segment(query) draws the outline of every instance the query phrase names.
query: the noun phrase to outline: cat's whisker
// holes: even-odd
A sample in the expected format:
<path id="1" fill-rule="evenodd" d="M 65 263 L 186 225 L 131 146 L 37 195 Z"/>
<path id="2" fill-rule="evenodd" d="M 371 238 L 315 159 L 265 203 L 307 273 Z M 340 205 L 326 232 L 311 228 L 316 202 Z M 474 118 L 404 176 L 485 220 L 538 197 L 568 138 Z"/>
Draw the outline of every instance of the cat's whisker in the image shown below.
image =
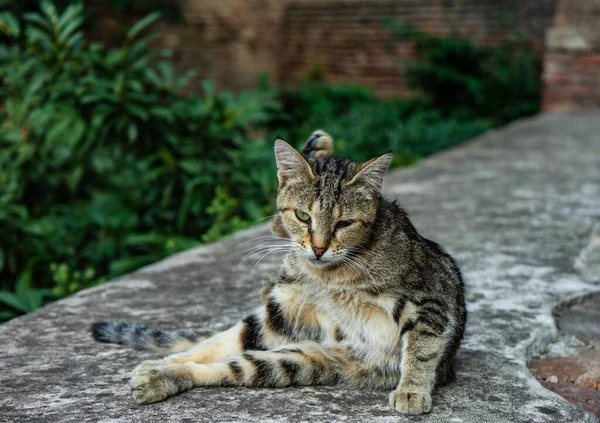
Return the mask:
<path id="1" fill-rule="evenodd" d="M 270 239 L 274 239 L 284 241 L 291 241 L 291 240 L 274 235 L 263 235 L 265 236 L 261 236 L 250 239 L 239 244 L 239 246 L 243 246 L 249 243 L 254 242 L 260 240 Z"/>
<path id="2" fill-rule="evenodd" d="M 290 244 L 291 243 L 285 243 L 267 244 L 267 240 L 261 244 L 251 247 L 235 253 L 235 255 L 239 255 L 245 253 L 249 251 L 255 250 L 267 247 L 276 246 L 286 246 Z"/>
<path id="3" fill-rule="evenodd" d="M 373 263 L 366 259 L 366 258 L 359 256 L 355 256 L 351 258 L 358 262 L 363 264 L 371 273 L 373 273 L 383 279 L 384 279 L 384 277 L 383 273 L 379 270 L 373 267 Z"/>
<path id="4" fill-rule="evenodd" d="M 250 275 L 252 275 L 255 269 L 259 262 L 267 256 L 276 252 L 270 251 L 268 252 L 262 254 L 264 255 L 255 258 L 251 261 L 246 264 L 245 263 L 245 268 L 248 269 L 252 268 Z"/>
<path id="5" fill-rule="evenodd" d="M 365 275 L 369 277 L 373 283 L 374 286 L 377 290 L 377 283 L 375 280 L 375 279 L 371 273 L 368 269 L 368 268 L 356 261 L 351 259 L 351 262 L 356 266 L 363 271 Z"/>
<path id="6" fill-rule="evenodd" d="M 247 252 L 246 253 L 246 254 L 242 260 L 243 260 L 247 257 L 257 252 L 258 252 L 272 248 L 278 248 L 280 247 L 285 248 L 289 248 L 289 245 L 283 245 L 279 244 L 281 245 L 265 245 L 252 248 L 247 250 L 241 253 Z"/>
<path id="7" fill-rule="evenodd" d="M 246 251 L 250 251 L 242 260 L 242 261 L 251 256 L 262 253 L 269 250 L 281 250 L 290 251 L 295 248 L 297 244 L 293 243 L 294 242 L 290 242 L 286 244 L 264 244 L 254 247 Z"/>
<path id="8" fill-rule="evenodd" d="M 344 257 L 342 257 L 342 262 L 348 265 L 353 272 L 354 272 L 359 278 L 362 273 L 360 270 L 355 267 L 351 261 Z"/>
<path id="9" fill-rule="evenodd" d="M 258 222 L 271 218 L 278 216 L 279 213 L 274 213 L 276 214 L 269 215 L 262 218 L 257 219 L 253 222 Z"/>
<path id="10" fill-rule="evenodd" d="M 349 259 L 354 260 L 362 264 L 368 269 L 375 272 L 376 274 L 380 273 L 375 269 L 373 267 L 373 263 L 372 263 L 364 257 L 363 257 L 359 255 L 352 255 Z M 371 253 L 367 255 L 371 258 L 373 258 L 377 256 L 373 253 L 369 251 L 365 250 L 355 251 L 357 252 L 362 254 L 363 253 Z M 351 248 L 347 249 L 351 252 L 355 252 L 354 248 Z"/>
<path id="11" fill-rule="evenodd" d="M 365 273 L 364 269 L 362 269 L 355 263 L 350 259 L 346 257 L 344 257 L 343 256 L 342 261 L 346 264 L 359 276 Z"/>
<path id="12" fill-rule="evenodd" d="M 252 269 L 251 273 L 252 275 L 254 271 L 259 263 L 265 258 L 271 254 L 280 251 L 285 251 L 283 250 L 273 249 L 271 250 L 270 250 L 265 253 L 257 260 L 256 261 Z M 288 249 L 284 250 L 287 251 L 287 250 Z"/>
<path id="13" fill-rule="evenodd" d="M 292 246 L 288 244 L 288 245 L 279 244 L 277 245 L 266 245 L 258 246 L 252 249 L 249 253 L 244 256 L 236 266 L 237 268 L 248 261 L 250 266 L 256 261 L 261 260 L 260 256 L 266 253 L 266 255 L 272 252 L 289 252 Z"/>
<path id="14" fill-rule="evenodd" d="M 268 248 L 270 249 L 265 249 L 257 251 L 252 252 L 243 257 L 240 261 L 239 264 L 252 263 L 256 258 L 257 257 L 265 253 L 266 252 L 273 250 L 273 248 Z M 284 251 L 286 250 L 282 250 L 280 251 Z"/>
<path id="15" fill-rule="evenodd" d="M 388 281 L 385 277 L 382 272 L 373 267 L 372 260 L 381 256 L 379 254 L 359 247 L 349 247 L 348 249 L 352 254 L 353 252 L 352 259 L 360 262 L 366 266 L 370 271 L 383 280 Z M 369 260 L 366 260 L 368 256 Z"/>
<path id="16" fill-rule="evenodd" d="M 253 259 L 253 256 L 260 255 L 266 252 L 273 251 L 289 251 L 290 247 L 291 246 L 269 246 L 262 248 L 251 252 L 241 259 L 241 263 L 249 259 Z"/>

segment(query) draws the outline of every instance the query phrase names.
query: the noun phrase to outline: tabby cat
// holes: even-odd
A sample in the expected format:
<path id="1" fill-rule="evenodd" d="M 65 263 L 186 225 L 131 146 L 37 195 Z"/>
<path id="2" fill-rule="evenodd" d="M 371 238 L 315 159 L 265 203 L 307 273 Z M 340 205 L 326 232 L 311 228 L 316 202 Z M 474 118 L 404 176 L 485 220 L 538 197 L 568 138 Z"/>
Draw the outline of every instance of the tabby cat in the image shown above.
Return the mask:
<path id="1" fill-rule="evenodd" d="M 389 396 L 390 405 L 401 413 L 418 414 L 432 411 L 432 390 L 454 379 L 453 361 L 463 335 L 466 317 L 461 273 L 454 260 L 437 244 L 419 235 L 401 207 L 381 195 L 383 179 L 392 157 L 391 152 L 361 164 L 332 156 L 332 139 L 320 130 L 310 137 L 302 155 L 281 139 L 274 142 L 279 182 L 277 198 L 278 216 L 274 224 L 275 233 L 286 238 L 289 248 L 278 276 L 264 285 L 260 307 L 232 328 L 212 336 L 204 336 L 194 332 L 164 332 L 129 323 L 94 323 L 91 329 L 97 341 L 125 344 L 172 354 L 163 359 L 143 362 L 133 372 L 131 384 L 134 399 L 139 403 L 153 403 L 198 386 L 283 387 L 293 385 L 342 385 L 371 389 L 394 389 Z"/>

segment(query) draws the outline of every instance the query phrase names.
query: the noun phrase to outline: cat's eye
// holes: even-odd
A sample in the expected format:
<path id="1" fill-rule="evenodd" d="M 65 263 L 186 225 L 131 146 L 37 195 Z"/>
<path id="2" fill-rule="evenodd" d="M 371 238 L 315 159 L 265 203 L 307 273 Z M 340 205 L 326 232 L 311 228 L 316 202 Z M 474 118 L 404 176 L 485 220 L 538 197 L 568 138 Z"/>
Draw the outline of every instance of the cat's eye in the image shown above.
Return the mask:
<path id="1" fill-rule="evenodd" d="M 335 229 L 339 229 L 344 228 L 351 226 L 353 222 L 351 221 L 345 220 L 347 221 L 341 221 L 337 222 Z"/>
<path id="2" fill-rule="evenodd" d="M 296 216 L 300 221 L 304 222 L 308 222 L 310 219 L 310 215 L 300 210 L 296 209 L 295 212 Z"/>

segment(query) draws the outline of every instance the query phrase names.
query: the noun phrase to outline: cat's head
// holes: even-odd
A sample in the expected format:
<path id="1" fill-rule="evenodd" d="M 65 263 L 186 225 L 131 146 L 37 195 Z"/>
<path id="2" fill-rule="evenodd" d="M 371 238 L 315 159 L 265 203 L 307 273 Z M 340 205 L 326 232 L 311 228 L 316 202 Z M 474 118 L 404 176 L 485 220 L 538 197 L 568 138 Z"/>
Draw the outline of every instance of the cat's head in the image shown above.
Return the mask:
<path id="1" fill-rule="evenodd" d="M 278 170 L 279 186 L 277 198 L 277 205 L 281 220 L 281 225 L 291 240 L 296 243 L 294 247 L 302 258 L 311 266 L 321 268 L 341 265 L 367 245 L 371 239 L 384 177 L 392 157 L 390 152 L 364 163 L 356 163 L 343 158 L 327 157 L 307 160 L 286 142 L 279 139 L 275 143 L 275 152 Z"/>

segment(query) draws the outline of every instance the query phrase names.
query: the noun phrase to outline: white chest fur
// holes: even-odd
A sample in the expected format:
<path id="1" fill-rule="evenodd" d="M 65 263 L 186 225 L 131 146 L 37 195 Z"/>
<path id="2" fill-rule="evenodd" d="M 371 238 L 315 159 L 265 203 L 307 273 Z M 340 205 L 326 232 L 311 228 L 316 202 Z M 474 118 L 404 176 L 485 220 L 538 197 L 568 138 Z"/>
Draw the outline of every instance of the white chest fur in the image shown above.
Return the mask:
<path id="1" fill-rule="evenodd" d="M 368 357 L 377 362 L 387 361 L 392 357 L 399 357 L 401 349 L 400 328 L 393 318 L 394 300 L 389 298 L 374 298 L 368 294 L 354 293 L 335 293 L 321 297 L 318 301 L 319 308 L 323 315 L 320 319 L 325 325 L 330 341 L 338 341 L 348 345 L 358 354 Z M 343 340 L 336 339 L 336 330 L 341 331 Z"/>

